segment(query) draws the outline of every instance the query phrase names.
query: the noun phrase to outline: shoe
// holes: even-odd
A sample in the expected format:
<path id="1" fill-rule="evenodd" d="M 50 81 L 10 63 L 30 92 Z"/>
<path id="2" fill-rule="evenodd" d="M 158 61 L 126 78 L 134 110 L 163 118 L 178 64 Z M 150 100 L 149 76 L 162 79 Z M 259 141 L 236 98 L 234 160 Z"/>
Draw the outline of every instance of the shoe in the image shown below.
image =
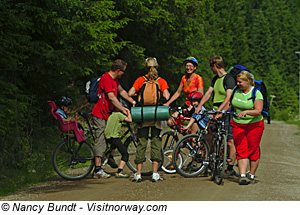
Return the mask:
<path id="1" fill-rule="evenodd" d="M 239 185 L 248 185 L 250 182 L 250 180 L 246 177 L 240 177 L 239 181 Z"/>
<path id="2" fill-rule="evenodd" d="M 153 174 L 152 177 L 152 182 L 156 182 L 160 180 L 163 180 L 163 177 L 162 179 L 158 173 L 157 174 Z"/>
<path id="3" fill-rule="evenodd" d="M 94 172 L 93 174 L 93 178 L 109 178 L 111 175 L 107 173 L 102 169 L 97 172 Z"/>
<path id="4" fill-rule="evenodd" d="M 229 171 L 229 175 L 232 176 L 240 177 L 240 174 L 238 173 L 233 169 L 231 170 L 227 170 Z"/>
<path id="5" fill-rule="evenodd" d="M 142 181 L 142 179 L 141 175 L 137 175 L 136 172 L 133 176 L 134 180 L 133 178 L 133 181 L 140 182 Z"/>
<path id="6" fill-rule="evenodd" d="M 118 167 L 113 157 L 112 157 L 108 159 L 108 163 L 111 167 L 112 168 L 118 168 Z"/>
<path id="7" fill-rule="evenodd" d="M 115 178 L 128 178 L 131 177 L 127 174 L 120 173 L 116 173 L 115 176 Z"/>

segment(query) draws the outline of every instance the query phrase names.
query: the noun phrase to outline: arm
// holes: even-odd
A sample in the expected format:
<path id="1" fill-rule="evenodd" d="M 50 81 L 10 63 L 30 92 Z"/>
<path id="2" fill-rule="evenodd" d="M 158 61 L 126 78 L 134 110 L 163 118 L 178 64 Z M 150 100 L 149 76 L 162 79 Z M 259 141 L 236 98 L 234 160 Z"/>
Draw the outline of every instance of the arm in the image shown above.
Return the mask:
<path id="1" fill-rule="evenodd" d="M 119 101 L 116 97 L 113 92 L 108 92 L 107 94 L 108 98 L 112 103 L 115 107 L 115 108 L 119 109 L 122 113 L 126 114 L 126 112 L 125 108 L 121 105 Z"/>
<path id="2" fill-rule="evenodd" d="M 196 109 L 195 108 L 195 113 L 198 114 L 201 109 L 202 111 L 202 106 L 208 101 L 211 96 L 213 92 L 213 87 L 210 86 L 206 93 L 204 95 L 200 102 L 200 103 Z"/>
<path id="3" fill-rule="evenodd" d="M 199 88 L 196 90 L 202 93 L 203 96 L 204 92 L 203 88 Z"/>
<path id="4" fill-rule="evenodd" d="M 176 100 L 181 94 L 183 90 L 183 87 L 180 85 L 177 90 L 173 95 L 170 100 L 166 103 L 163 105 L 167 106 L 171 106 L 169 105 Z"/>
<path id="5" fill-rule="evenodd" d="M 128 116 L 123 120 L 126 122 L 132 122 L 132 119 L 131 114 L 129 109 L 125 108 L 125 109 L 127 113 L 126 115 Z"/>
<path id="6" fill-rule="evenodd" d="M 238 114 L 239 117 L 244 117 L 246 115 L 255 116 L 259 116 L 261 113 L 263 109 L 263 100 L 259 99 L 257 100 L 255 100 L 254 105 L 254 109 L 252 110 L 246 110 L 239 113 Z"/>
<path id="7" fill-rule="evenodd" d="M 195 121 L 195 118 L 191 118 L 188 124 L 185 128 L 187 130 L 192 126 Z"/>
<path id="8" fill-rule="evenodd" d="M 163 97 L 167 100 L 169 100 L 170 96 L 170 94 L 168 90 L 169 89 L 165 89 L 163 92 Z"/>
<path id="9" fill-rule="evenodd" d="M 136 102 L 131 98 L 133 97 L 130 97 L 126 91 L 121 87 L 121 85 L 118 86 L 118 91 L 121 96 L 132 104 L 134 105 L 136 105 L 132 103 Z"/>

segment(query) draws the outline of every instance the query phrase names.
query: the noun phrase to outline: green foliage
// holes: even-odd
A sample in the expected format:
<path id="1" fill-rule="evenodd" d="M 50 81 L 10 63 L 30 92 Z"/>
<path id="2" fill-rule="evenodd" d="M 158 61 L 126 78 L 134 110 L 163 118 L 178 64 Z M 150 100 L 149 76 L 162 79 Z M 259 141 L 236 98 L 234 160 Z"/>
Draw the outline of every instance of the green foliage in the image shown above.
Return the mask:
<path id="1" fill-rule="evenodd" d="M 288 120 L 298 115 L 299 83 L 299 56 L 295 55 L 295 51 L 300 51 L 300 9 L 298 0 L 277 1 L 265 0 L 255 0 L 251 1 L 239 0 L 224 1 L 220 0 L 170 0 L 155 1 L 149 0 L 105 0 L 101 1 L 57 0 L 53 1 L 35 0 L 22 1 L 12 0 L 1 0 L 0 5 L 0 109 L 0 170 L 7 172 L 8 169 L 21 169 L 27 177 L 20 177 L 20 181 L 11 184 L 17 189 L 18 184 L 25 184 L 38 175 L 43 179 L 47 174 L 52 175 L 51 160 L 52 150 L 59 140 L 57 128 L 51 116 L 47 100 L 54 100 L 62 95 L 70 96 L 76 104 L 83 104 L 83 85 L 88 79 L 108 71 L 113 60 L 119 57 L 128 63 L 127 71 L 120 81 L 124 89 L 129 90 L 137 77 L 145 73 L 145 57 L 155 56 L 159 63 L 159 75 L 167 80 L 171 94 L 175 92 L 185 71 L 182 61 L 189 56 L 194 56 L 200 62 L 196 72 L 204 78 L 204 91 L 207 90 L 214 75 L 207 62 L 212 55 L 220 55 L 225 59 L 226 69 L 235 64 L 242 64 L 251 69 L 256 78 L 264 80 L 267 86 L 269 95 L 275 95 L 271 108 L 271 119 Z M 1 177 L 1 184 L 10 179 L 9 173 Z M 184 98 L 183 94 L 173 105 L 182 105 Z M 209 100 L 207 107 L 211 105 Z"/>

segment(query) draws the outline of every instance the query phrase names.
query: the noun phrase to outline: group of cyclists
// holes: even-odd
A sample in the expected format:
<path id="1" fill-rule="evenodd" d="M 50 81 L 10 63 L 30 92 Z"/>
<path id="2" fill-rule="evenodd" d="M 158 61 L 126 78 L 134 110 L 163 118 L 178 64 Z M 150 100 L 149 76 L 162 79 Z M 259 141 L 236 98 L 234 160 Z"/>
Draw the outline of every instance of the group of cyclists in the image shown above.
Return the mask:
<path id="1" fill-rule="evenodd" d="M 252 103 L 251 97 L 254 84 L 254 78 L 252 74 L 247 71 L 242 71 L 237 77 L 237 84 L 233 77 L 224 79 L 227 74 L 224 68 L 224 62 L 221 56 L 214 56 L 208 60 L 208 62 L 212 71 L 215 75 L 208 89 L 204 95 L 203 84 L 203 78 L 195 72 L 199 62 L 193 57 L 189 57 L 184 60 L 185 70 L 177 90 L 170 98 L 169 88 L 165 79 L 161 78 L 158 79 L 160 89 L 162 95 L 167 101 L 163 106 L 169 106 L 184 92 L 186 96 L 184 106 L 182 107 L 184 115 L 192 118 L 185 129 L 190 129 L 191 133 L 196 133 L 199 129 L 197 123 L 194 123 L 197 118 L 199 112 L 204 109 L 204 105 L 213 95 L 213 106 L 216 111 L 227 110 L 231 107 L 238 115 L 236 118 L 226 114 L 225 124 L 225 128 L 228 132 L 229 160 L 227 170 L 231 176 L 239 177 L 239 185 L 246 185 L 250 183 L 255 183 L 255 173 L 259 163 L 260 153 L 259 146 L 263 132 L 264 126 L 263 118 L 261 114 L 263 101 L 263 97 L 259 91 Z M 120 122 L 123 120 L 131 121 L 130 111 L 124 107 L 122 105 L 117 98 L 118 94 L 129 102 L 134 106 L 138 103 L 132 98 L 137 95 L 145 80 L 144 78 L 140 77 L 135 81 L 131 89 L 127 92 L 123 89 L 118 80 L 126 71 L 127 64 L 122 60 L 119 59 L 114 61 L 109 72 L 106 72 L 100 79 L 98 88 L 99 100 L 95 105 L 92 112 L 93 120 L 95 127 L 95 169 L 93 175 L 94 178 L 107 178 L 111 176 L 102 169 L 101 164 L 106 147 L 107 122 L 113 120 L 109 118 L 114 116 L 113 112 L 120 112 L 119 117 L 115 117 L 114 121 Z M 150 131 L 151 135 L 151 156 L 153 170 L 152 181 L 156 182 L 163 179 L 158 172 L 158 164 L 161 158 L 161 142 L 159 135 L 163 127 L 163 123 L 159 121 L 152 122 L 146 122 L 136 123 L 138 131 L 137 134 L 138 142 L 135 162 L 137 171 L 134 175 L 134 180 L 138 182 L 142 181 L 141 173 L 142 169 L 142 165 L 145 160 L 145 152 Z M 146 59 L 146 75 L 147 79 L 154 80 L 158 78 L 158 63 L 156 58 L 151 57 Z M 175 112 L 167 122 L 168 126 L 172 128 L 179 112 Z M 116 175 L 120 178 L 128 178 L 128 174 L 122 174 L 122 168 L 119 168 Z M 119 131 L 120 123 L 110 123 L 110 129 Z M 127 157 L 121 153 L 122 157 L 120 167 L 123 167 Z M 236 172 L 233 167 L 237 158 L 239 173 Z M 233 87 L 238 87 L 236 93 L 232 97 Z M 250 172 L 246 175 L 249 159 L 250 161 Z M 116 132 L 113 137 L 117 139 L 121 136 Z M 218 115 L 214 118 L 222 117 L 222 115 Z"/>

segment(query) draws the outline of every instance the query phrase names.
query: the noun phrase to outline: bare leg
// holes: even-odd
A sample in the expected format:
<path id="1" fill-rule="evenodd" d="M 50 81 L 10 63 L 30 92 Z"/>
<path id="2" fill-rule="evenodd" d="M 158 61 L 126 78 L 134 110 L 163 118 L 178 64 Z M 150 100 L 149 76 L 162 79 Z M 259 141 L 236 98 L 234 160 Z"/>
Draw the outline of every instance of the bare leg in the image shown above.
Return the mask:
<path id="1" fill-rule="evenodd" d="M 136 175 L 141 175 L 142 165 L 144 163 L 141 163 L 137 164 L 136 168 L 137 170 Z"/>
<path id="2" fill-rule="evenodd" d="M 101 166 L 101 157 L 97 156 L 95 158 L 95 166 Z"/>
<path id="3" fill-rule="evenodd" d="M 227 163 L 230 165 L 234 165 L 236 157 L 235 152 L 236 154 L 236 150 L 234 144 L 233 139 L 229 139 L 227 143 L 228 143 L 229 151 L 229 157 L 231 160 L 231 161 Z"/>
<path id="4" fill-rule="evenodd" d="M 246 175 L 246 172 L 248 164 L 248 158 L 243 158 L 245 159 L 239 159 L 238 162 L 238 166 L 240 174 L 242 175 L 242 174 Z"/>
<path id="5" fill-rule="evenodd" d="M 158 167 L 159 163 L 157 161 L 153 161 L 152 165 L 153 169 L 153 173 L 158 173 Z"/>
<path id="6" fill-rule="evenodd" d="M 252 161 L 250 161 L 250 174 L 255 175 L 255 173 L 258 167 L 259 163 L 259 158 L 258 160 Z"/>

